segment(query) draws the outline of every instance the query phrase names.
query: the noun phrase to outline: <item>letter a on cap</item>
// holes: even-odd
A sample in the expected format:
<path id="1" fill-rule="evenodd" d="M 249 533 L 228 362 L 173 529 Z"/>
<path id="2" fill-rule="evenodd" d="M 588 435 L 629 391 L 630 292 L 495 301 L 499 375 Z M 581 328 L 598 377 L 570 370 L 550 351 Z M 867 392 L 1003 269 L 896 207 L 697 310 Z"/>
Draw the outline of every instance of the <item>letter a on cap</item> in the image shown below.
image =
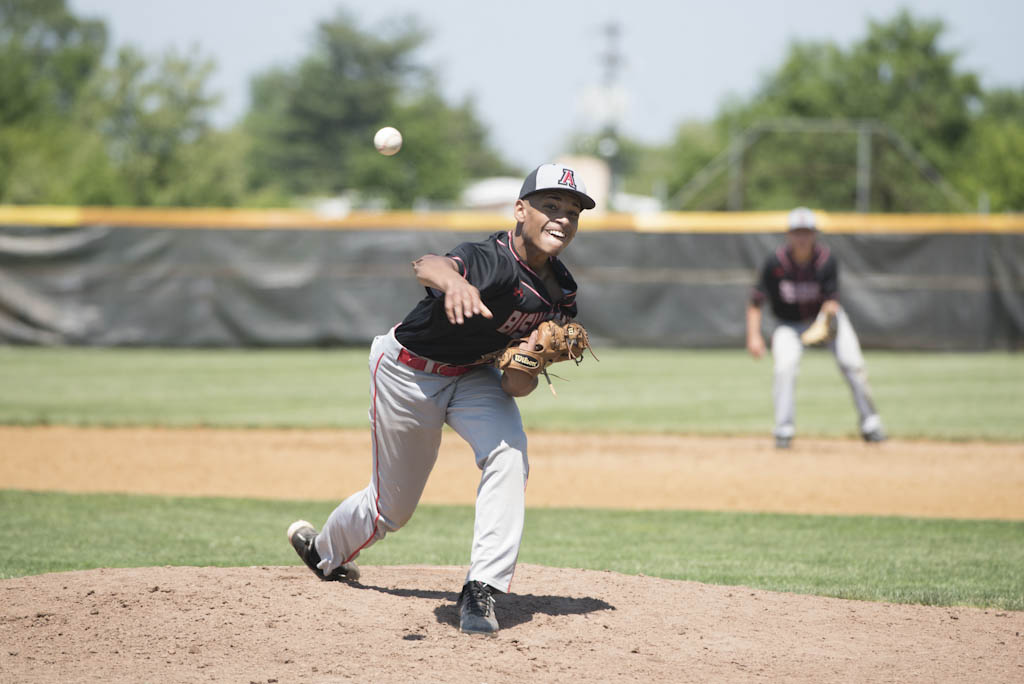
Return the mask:
<path id="1" fill-rule="evenodd" d="M 557 182 L 561 185 L 565 185 L 575 190 L 576 188 L 576 184 L 574 178 L 574 173 L 572 169 L 567 168 L 563 168 L 562 173 L 562 178 Z"/>

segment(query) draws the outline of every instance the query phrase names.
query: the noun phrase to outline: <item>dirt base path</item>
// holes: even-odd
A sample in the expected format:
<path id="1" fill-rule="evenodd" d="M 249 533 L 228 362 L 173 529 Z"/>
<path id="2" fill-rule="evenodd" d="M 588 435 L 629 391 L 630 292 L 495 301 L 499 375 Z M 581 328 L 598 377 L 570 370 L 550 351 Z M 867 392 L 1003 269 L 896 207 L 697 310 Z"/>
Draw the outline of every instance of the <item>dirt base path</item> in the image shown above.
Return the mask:
<path id="1" fill-rule="evenodd" d="M 69 572 L 0 580 L 0 682 L 250 682 L 262 684 L 341 682 L 619 682 L 672 683 L 685 682 L 1024 682 L 1024 612 L 869 603 L 582 570 L 519 565 L 513 594 L 500 596 L 497 615 L 502 628 L 494 639 L 459 634 L 454 603 L 466 569 L 459 567 L 363 567 L 363 584 L 321 583 L 297 561 L 292 567 L 216 568 L 166 567 Z M 532 434 L 529 505 L 731 510 L 1024 519 L 1024 446 L 899 442 L 872 445 L 840 440 L 801 440 L 791 451 L 777 452 L 766 439 Z M 122 430 L 55 428 L 0 428 L 0 488 L 341 500 L 368 479 L 368 436 L 364 431 Z M 466 445 L 449 433 L 423 500 L 433 503 L 471 503 L 478 475 Z"/>
<path id="2" fill-rule="evenodd" d="M 526 500 L 529 506 L 723 510 L 1012 519 L 1024 521 L 1024 444 L 912 442 L 893 440 L 876 446 L 848 440 L 799 439 L 791 450 L 777 451 L 767 438 L 718 438 L 659 435 L 592 435 L 534 433 L 530 435 L 531 476 Z M 369 477 L 369 436 L 367 431 L 265 430 L 188 430 L 1 427 L 0 488 L 45 490 L 340 500 L 365 485 Z M 452 432 L 446 430 L 440 456 L 422 499 L 424 503 L 472 504 L 479 477 L 470 448 Z"/>

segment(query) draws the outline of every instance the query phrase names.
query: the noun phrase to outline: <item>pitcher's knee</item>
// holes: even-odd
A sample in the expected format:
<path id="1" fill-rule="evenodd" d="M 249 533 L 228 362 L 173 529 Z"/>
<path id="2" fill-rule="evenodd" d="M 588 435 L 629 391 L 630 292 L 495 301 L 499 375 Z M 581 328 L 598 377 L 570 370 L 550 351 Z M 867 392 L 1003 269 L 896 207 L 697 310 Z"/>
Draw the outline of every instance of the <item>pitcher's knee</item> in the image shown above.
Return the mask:
<path id="1" fill-rule="evenodd" d="M 374 525 L 381 537 L 388 532 L 395 532 L 409 522 L 417 506 L 419 498 L 418 496 L 411 500 L 402 498 L 397 495 L 402 492 L 394 491 L 389 491 L 386 496 L 382 496 L 376 501 L 370 501 L 370 511 L 375 521 Z"/>
<path id="2" fill-rule="evenodd" d="M 392 507 L 388 509 L 381 508 L 379 511 L 379 516 L 375 526 L 382 537 L 386 533 L 395 532 L 405 526 L 411 519 L 415 510 L 415 506 L 411 507 Z"/>
<path id="3" fill-rule="evenodd" d="M 505 471 L 514 471 L 518 469 L 525 471 L 527 467 L 525 444 L 513 445 L 503 440 L 499 445 L 486 454 L 477 454 L 477 461 L 481 469 Z"/>

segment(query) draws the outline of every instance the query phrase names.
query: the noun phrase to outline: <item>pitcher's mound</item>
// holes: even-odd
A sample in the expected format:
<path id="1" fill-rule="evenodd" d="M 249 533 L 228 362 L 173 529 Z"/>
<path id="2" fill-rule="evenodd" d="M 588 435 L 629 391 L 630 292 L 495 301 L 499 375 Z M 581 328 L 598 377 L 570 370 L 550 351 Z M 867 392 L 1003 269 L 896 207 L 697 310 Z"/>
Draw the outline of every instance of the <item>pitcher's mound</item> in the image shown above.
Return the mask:
<path id="1" fill-rule="evenodd" d="M 496 597 L 501 632 L 492 638 L 459 634 L 454 603 L 463 580 L 464 567 L 363 567 L 362 584 L 322 583 L 303 567 L 103 569 L 0 580 L 0 680 L 22 682 L 139 681 L 328 682 L 550 682 L 866 681 L 975 682 L 1024 680 L 1024 612 L 866 603 L 600 572 L 519 565 L 512 594 Z"/>

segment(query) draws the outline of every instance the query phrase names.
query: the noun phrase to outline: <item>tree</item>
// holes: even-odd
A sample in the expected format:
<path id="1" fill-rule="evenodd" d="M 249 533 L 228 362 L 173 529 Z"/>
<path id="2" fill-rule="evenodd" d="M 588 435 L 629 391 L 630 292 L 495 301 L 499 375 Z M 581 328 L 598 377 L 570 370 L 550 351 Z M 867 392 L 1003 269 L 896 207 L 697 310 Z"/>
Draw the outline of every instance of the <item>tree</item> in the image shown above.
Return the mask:
<path id="1" fill-rule="evenodd" d="M 916 19 L 904 10 L 887 22 L 870 22 L 866 38 L 844 51 L 832 43 L 794 42 L 784 63 L 766 79 L 752 99 L 729 104 L 716 117 L 715 128 L 731 142 L 743 143 L 745 150 L 742 167 L 743 209 L 782 209 L 798 203 L 846 211 L 856 206 L 858 139 L 852 126 L 850 133 L 793 131 L 784 127 L 756 129 L 756 124 L 775 121 L 824 120 L 877 123 L 870 138 L 871 180 L 870 209 L 877 211 L 921 211 L 960 209 L 934 185 L 935 173 L 954 177 L 972 126 L 971 107 L 981 93 L 976 75 L 956 70 L 957 53 L 939 47 L 944 28 L 941 21 Z M 727 208 L 726 175 L 722 174 L 717 188 L 708 187 L 702 208 Z M 930 178 L 908 157 L 907 146 L 931 163 Z M 754 127 L 757 137 L 737 138 Z M 680 185 L 669 188 L 678 194 Z"/>
<path id="2" fill-rule="evenodd" d="M 98 67 L 107 44 L 106 28 L 100 21 L 76 19 L 66 8 L 65 0 L 0 0 L 0 125 L 7 126 L 35 118 L 69 113 L 73 107 L 78 93 Z"/>
<path id="3" fill-rule="evenodd" d="M 478 122 L 471 103 L 451 108 L 440 96 L 431 72 L 415 64 L 415 54 L 427 36 L 413 18 L 391 23 L 388 31 L 363 32 L 350 15 L 343 12 L 318 26 L 314 50 L 294 68 L 278 68 L 260 75 L 252 81 L 252 106 L 244 125 L 253 143 L 251 151 L 252 182 L 255 188 L 276 188 L 292 195 L 338 194 L 347 191 L 386 200 L 391 207 L 408 206 L 418 199 L 440 202 L 453 200 L 469 178 L 479 174 L 501 172 L 505 167 L 487 144 L 485 128 Z M 398 155 L 386 159 L 377 154 L 371 143 L 375 131 L 386 124 L 402 129 L 406 144 Z"/>
<path id="4" fill-rule="evenodd" d="M 76 161 L 91 158 L 96 140 L 73 119 L 81 93 L 97 70 L 106 46 L 106 29 L 101 22 L 77 19 L 67 10 L 64 0 L 0 0 L 0 202 L 64 202 L 73 200 L 76 186 L 85 176 L 69 171 Z"/>
<path id="5" fill-rule="evenodd" d="M 477 119 L 472 103 L 467 101 L 458 107 L 450 107 L 434 89 L 428 89 L 411 101 L 397 106 L 392 119 L 409 142 L 396 157 L 384 157 L 376 154 L 360 156 L 367 164 L 355 170 L 354 176 L 359 179 L 360 189 L 367 194 L 383 197 L 393 207 L 411 207 L 418 199 L 445 203 L 457 197 L 469 180 L 512 171 L 487 144 L 485 128 Z M 367 145 L 367 140 L 358 140 L 357 144 Z"/>
<path id="6" fill-rule="evenodd" d="M 208 121 L 216 99 L 206 93 L 206 84 L 214 66 L 211 61 L 169 54 L 154 62 L 132 47 L 122 48 L 109 68 L 101 61 L 107 46 L 106 29 L 101 22 L 75 18 L 62 0 L 0 0 L 0 202 L 12 203 L 169 205 L 237 205 L 246 190 L 243 137 L 215 132 Z"/>
<path id="7" fill-rule="evenodd" d="M 219 99 L 207 92 L 207 81 L 214 67 L 213 61 L 168 52 L 153 63 L 132 46 L 119 50 L 115 63 L 95 80 L 88 102 L 88 120 L 101 132 L 109 158 L 117 170 L 119 186 L 106 203 L 144 205 L 214 205 L 229 206 L 238 204 L 245 192 L 246 176 L 244 165 L 245 141 L 236 133 L 223 133 L 215 130 L 210 122 L 213 107 Z"/>
<path id="8" fill-rule="evenodd" d="M 995 211 L 1024 211 L 1024 120 L 1024 90 L 1000 89 L 984 95 L 979 102 L 978 112 L 963 148 L 964 152 L 960 160 L 959 183 L 979 199 L 979 203 Z"/>

